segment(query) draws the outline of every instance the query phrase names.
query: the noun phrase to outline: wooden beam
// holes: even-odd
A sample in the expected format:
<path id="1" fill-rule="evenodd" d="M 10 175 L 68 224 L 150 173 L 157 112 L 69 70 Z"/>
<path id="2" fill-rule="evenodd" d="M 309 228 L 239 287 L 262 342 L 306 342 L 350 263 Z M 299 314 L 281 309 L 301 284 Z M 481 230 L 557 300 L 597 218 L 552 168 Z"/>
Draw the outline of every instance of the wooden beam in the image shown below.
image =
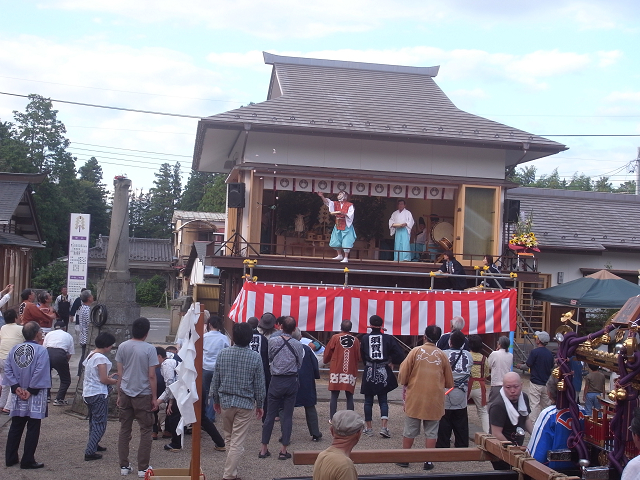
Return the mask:
<path id="1" fill-rule="evenodd" d="M 494 455 L 503 461 L 514 467 L 518 468 L 525 475 L 531 477 L 532 480 L 546 480 L 552 478 L 561 477 L 565 480 L 580 480 L 578 476 L 567 477 L 537 461 L 527 453 L 524 447 L 519 447 L 510 442 L 503 442 L 488 434 L 476 432 L 474 441 L 479 447 Z"/>
<path id="2" fill-rule="evenodd" d="M 443 449 L 429 448 L 427 449 L 393 449 L 371 450 L 356 450 L 352 451 L 350 457 L 353 462 L 357 464 L 388 463 L 404 462 L 411 463 L 415 463 L 428 461 L 447 462 L 470 461 L 484 461 L 497 460 L 497 458 L 477 448 L 453 448 Z M 296 465 L 313 465 L 320 451 L 295 451 L 293 454 L 293 463 Z"/>

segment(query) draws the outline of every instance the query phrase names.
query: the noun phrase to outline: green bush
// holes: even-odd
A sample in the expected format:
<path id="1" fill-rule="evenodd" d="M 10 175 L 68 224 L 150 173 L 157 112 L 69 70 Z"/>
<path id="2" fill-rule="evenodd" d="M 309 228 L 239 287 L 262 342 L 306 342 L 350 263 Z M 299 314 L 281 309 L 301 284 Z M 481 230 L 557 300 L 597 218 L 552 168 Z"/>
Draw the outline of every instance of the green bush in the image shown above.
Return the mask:
<path id="1" fill-rule="evenodd" d="M 131 279 L 136 283 L 136 300 L 139 305 L 144 306 L 158 306 L 161 302 L 165 293 L 166 287 L 166 281 L 161 275 L 154 275 L 153 277 L 147 280 L 143 280 L 138 278 Z"/>
<path id="2" fill-rule="evenodd" d="M 44 289 L 48 291 L 53 292 L 57 295 L 60 291 L 62 287 L 66 285 L 67 281 L 67 262 L 55 261 L 42 268 L 38 269 L 32 279 L 31 285 L 33 288 Z"/>

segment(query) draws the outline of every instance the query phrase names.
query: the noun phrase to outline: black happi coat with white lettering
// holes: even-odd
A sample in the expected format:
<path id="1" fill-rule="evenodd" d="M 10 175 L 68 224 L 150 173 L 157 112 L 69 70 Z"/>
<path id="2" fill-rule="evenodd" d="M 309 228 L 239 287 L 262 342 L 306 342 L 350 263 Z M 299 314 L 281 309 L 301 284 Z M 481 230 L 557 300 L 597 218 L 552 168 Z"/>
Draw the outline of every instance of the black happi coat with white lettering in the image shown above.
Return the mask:
<path id="1" fill-rule="evenodd" d="M 372 329 L 372 332 L 363 336 L 361 340 L 361 354 L 364 364 L 364 369 L 363 378 L 361 384 L 361 393 L 367 395 L 376 395 L 386 393 L 395 389 L 398 385 L 397 380 L 390 366 L 392 363 L 398 365 L 402 362 L 405 356 L 397 341 L 391 335 L 383 334 L 380 329 Z"/>

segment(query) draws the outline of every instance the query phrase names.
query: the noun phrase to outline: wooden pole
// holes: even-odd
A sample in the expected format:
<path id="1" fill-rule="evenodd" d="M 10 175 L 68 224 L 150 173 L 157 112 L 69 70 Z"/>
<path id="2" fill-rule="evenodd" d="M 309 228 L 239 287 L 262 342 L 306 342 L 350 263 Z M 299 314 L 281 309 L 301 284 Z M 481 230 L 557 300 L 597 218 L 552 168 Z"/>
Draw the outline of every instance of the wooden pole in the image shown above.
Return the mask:
<path id="1" fill-rule="evenodd" d="M 200 465 L 201 455 L 201 434 L 202 394 L 203 345 L 204 323 L 204 312 L 202 304 L 196 303 L 200 311 L 195 329 L 199 337 L 195 344 L 196 355 L 195 358 L 196 380 L 196 388 L 198 399 L 194 404 L 196 418 L 196 422 L 192 427 L 192 450 L 190 470 L 191 480 L 199 480 L 201 469 Z"/>
<path id="2" fill-rule="evenodd" d="M 479 461 L 484 461 L 497 460 L 496 457 L 477 448 L 453 448 L 443 449 L 429 448 L 427 449 L 392 449 L 370 450 L 355 450 L 351 452 L 350 458 L 356 464 L 385 463 L 407 462 L 412 463 L 429 461 L 444 462 Z M 295 451 L 293 454 L 293 463 L 296 465 L 313 465 L 320 451 Z"/>

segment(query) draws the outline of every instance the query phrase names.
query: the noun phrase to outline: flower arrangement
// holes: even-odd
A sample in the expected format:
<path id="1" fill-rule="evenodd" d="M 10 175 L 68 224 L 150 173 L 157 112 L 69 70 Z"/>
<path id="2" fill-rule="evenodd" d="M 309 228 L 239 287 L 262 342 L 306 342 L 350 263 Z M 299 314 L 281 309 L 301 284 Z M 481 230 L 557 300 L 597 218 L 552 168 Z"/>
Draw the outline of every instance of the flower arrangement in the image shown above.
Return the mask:
<path id="1" fill-rule="evenodd" d="M 516 224 L 516 232 L 514 233 L 509 241 L 510 248 L 517 247 L 539 251 L 538 248 L 538 241 L 532 229 L 533 225 L 533 212 L 526 214 L 525 212 L 521 212 L 520 219 Z"/>

